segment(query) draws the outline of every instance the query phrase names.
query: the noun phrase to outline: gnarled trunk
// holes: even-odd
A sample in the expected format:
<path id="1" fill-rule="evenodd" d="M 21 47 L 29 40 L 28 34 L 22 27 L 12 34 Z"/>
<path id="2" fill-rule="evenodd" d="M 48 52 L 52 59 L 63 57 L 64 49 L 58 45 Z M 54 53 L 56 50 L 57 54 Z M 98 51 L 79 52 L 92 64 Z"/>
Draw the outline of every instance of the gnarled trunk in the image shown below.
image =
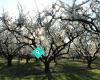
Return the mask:
<path id="1" fill-rule="evenodd" d="M 50 68 L 48 67 L 50 67 L 50 63 L 48 62 L 46 62 L 44 63 L 45 67 L 45 73 L 46 73 L 50 72 Z"/>

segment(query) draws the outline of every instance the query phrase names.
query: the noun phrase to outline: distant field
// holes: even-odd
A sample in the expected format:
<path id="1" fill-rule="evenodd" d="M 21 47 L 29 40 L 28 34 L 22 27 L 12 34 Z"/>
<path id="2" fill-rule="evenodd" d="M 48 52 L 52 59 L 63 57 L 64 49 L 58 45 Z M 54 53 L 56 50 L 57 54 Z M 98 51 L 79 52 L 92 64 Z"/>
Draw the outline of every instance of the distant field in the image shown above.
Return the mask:
<path id="1" fill-rule="evenodd" d="M 86 68 L 86 64 L 81 62 L 80 60 L 76 60 L 74 61 L 70 59 L 68 60 L 65 59 L 61 60 L 58 61 L 59 64 L 55 66 L 53 62 L 52 61 L 50 68 L 51 66 L 51 73 L 53 77 L 53 79 L 51 80 L 100 80 L 100 58 L 98 58 L 94 63 L 92 66 L 93 66 L 93 69 L 90 70 Z M 44 68 L 43 64 L 36 63 L 33 61 L 32 60 L 29 64 L 25 64 L 25 60 L 22 61 L 21 64 L 17 64 L 17 60 L 13 60 L 13 64 L 15 64 L 11 67 L 8 67 L 4 65 L 4 60 L 0 59 L 0 80 L 47 80 L 47 78 L 44 72 Z"/>

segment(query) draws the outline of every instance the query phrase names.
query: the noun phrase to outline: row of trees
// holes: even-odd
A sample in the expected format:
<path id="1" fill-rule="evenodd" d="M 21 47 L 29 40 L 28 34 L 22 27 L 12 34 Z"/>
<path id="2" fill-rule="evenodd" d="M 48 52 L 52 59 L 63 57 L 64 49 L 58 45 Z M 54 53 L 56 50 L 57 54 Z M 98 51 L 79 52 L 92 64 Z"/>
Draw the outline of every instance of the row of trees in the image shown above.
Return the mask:
<path id="1" fill-rule="evenodd" d="M 44 10 L 42 11 L 44 12 L 38 12 L 38 13 L 34 18 L 33 16 L 29 17 L 24 12 L 21 6 L 19 6 L 19 16 L 17 19 L 13 20 L 12 19 L 6 12 L 3 12 L 1 19 L 0 26 L 0 53 L 1 57 L 3 57 L 8 60 L 8 64 L 9 66 L 13 65 L 11 63 L 13 58 L 19 55 L 20 56 L 24 50 L 24 53 L 22 54 L 30 54 L 31 56 L 31 51 L 37 47 L 42 47 L 45 52 L 45 53 L 39 60 L 43 62 L 45 67 L 45 73 L 50 72 L 50 71 L 49 67 L 51 62 L 54 61 L 57 65 L 57 59 L 69 54 L 71 53 L 72 48 L 82 57 L 84 57 L 87 61 L 88 67 L 91 68 L 91 64 L 97 57 L 100 53 L 99 54 L 100 48 L 100 40 L 99 42 L 100 36 L 100 14 L 100 2 L 97 0 L 87 0 L 83 2 L 80 4 L 76 4 L 76 1 L 78 0 L 74 0 L 72 5 L 69 5 L 61 1 L 57 1 L 57 3 L 53 4 L 51 8 Z M 84 8 L 84 7 L 87 3 L 89 7 L 88 8 Z M 24 47 L 28 46 L 28 48 L 27 49 Z M 29 57 L 29 55 L 27 58 L 28 61 Z"/>

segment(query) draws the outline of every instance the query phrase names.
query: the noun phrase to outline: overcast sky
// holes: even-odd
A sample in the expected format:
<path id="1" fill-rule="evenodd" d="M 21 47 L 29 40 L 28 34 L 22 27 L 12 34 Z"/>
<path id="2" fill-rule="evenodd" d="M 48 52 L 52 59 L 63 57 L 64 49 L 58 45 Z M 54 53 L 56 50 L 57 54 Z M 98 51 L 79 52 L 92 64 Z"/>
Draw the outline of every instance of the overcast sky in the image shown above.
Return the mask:
<path id="1" fill-rule="evenodd" d="M 17 8 L 18 1 L 20 3 L 25 11 L 29 11 L 31 15 L 32 13 L 34 15 L 36 11 L 37 11 L 36 6 L 38 7 L 39 11 L 41 11 L 45 8 L 46 8 L 53 3 L 57 1 L 55 0 L 0 0 L 0 15 L 2 12 L 4 8 L 4 11 L 8 11 L 10 15 L 15 16 L 17 16 L 18 12 L 18 6 Z M 71 1 L 73 0 L 62 0 L 64 1 L 70 4 L 71 4 Z M 77 2 L 79 3 L 85 0 L 78 0 Z"/>

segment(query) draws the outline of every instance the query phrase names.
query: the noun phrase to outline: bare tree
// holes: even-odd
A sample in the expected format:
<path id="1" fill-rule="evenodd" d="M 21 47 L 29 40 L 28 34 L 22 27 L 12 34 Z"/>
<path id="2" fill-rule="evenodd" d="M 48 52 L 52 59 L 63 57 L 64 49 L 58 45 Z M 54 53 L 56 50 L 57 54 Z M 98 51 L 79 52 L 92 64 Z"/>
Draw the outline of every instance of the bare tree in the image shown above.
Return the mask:
<path id="1" fill-rule="evenodd" d="M 100 37 L 98 35 L 92 34 L 86 32 L 85 34 L 79 37 L 79 39 L 77 39 L 77 43 L 74 44 L 76 48 L 76 52 L 79 53 L 83 58 L 84 56 L 84 58 L 87 62 L 88 65 L 86 66 L 89 68 L 91 68 L 91 65 L 96 58 L 98 57 L 100 50 L 100 43 L 99 39 Z"/>
<path id="2" fill-rule="evenodd" d="M 3 57 L 7 60 L 7 64 L 8 66 L 12 66 L 12 60 L 17 54 L 18 56 L 18 51 L 25 45 L 18 44 L 16 39 L 15 38 L 10 32 L 6 31 L 5 31 L 1 33 L 0 36 L 0 53 L 2 56 Z"/>
<path id="3" fill-rule="evenodd" d="M 74 22 L 64 22 L 58 19 L 54 19 L 54 17 L 56 14 L 56 12 L 60 9 L 55 10 L 54 11 L 51 7 L 50 10 L 45 10 L 44 13 L 41 13 L 39 14 L 38 19 L 38 24 L 40 27 L 40 29 L 43 29 L 43 33 L 42 35 L 38 35 L 39 45 L 42 46 L 43 50 L 44 48 L 45 53 L 46 54 L 39 59 L 44 63 L 45 67 L 45 71 L 46 73 L 50 72 L 49 67 L 51 61 L 55 61 L 53 62 L 57 63 L 57 59 L 62 57 L 64 55 L 68 54 L 69 52 L 70 45 L 73 41 L 75 39 L 80 36 L 80 35 L 84 33 L 84 28 L 80 29 L 78 29 L 81 24 Z M 41 39 L 41 37 L 43 38 L 45 39 Z M 44 14 L 44 17 L 43 15 Z"/>

